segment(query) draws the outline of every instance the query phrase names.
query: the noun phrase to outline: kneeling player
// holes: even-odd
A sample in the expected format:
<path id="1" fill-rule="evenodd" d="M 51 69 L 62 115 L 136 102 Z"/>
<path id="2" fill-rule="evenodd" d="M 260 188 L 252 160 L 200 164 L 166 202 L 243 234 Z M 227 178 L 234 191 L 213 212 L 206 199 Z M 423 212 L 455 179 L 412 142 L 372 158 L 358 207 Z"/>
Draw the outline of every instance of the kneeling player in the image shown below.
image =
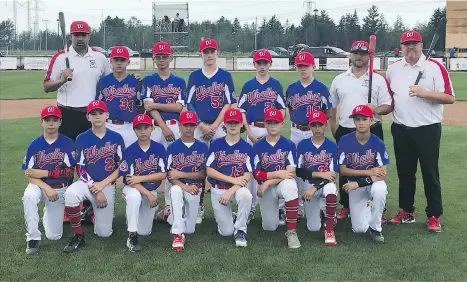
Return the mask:
<path id="1" fill-rule="evenodd" d="M 298 161 L 297 175 L 301 179 L 304 192 L 301 196 L 304 202 L 308 230 L 313 231 L 318 231 L 321 229 L 320 206 L 320 200 L 324 198 L 326 203 L 325 212 L 325 246 L 336 246 L 336 241 L 334 231 L 334 224 L 337 202 L 337 188 L 335 182 L 337 175 L 338 166 L 337 157 L 337 147 L 335 143 L 324 136 L 327 122 L 327 118 L 325 113 L 321 111 L 313 111 L 308 118 L 309 124 L 313 134 L 311 138 L 301 140 L 297 147 Z"/>
<path id="2" fill-rule="evenodd" d="M 77 151 L 77 173 L 80 179 L 69 186 L 64 195 L 66 210 L 71 221 L 72 231 L 74 235 L 64 249 L 65 252 L 73 252 L 79 250 L 85 246 L 84 234 L 82 228 L 80 218 L 80 202 L 87 199 L 92 203 L 95 218 L 94 233 L 100 237 L 108 237 L 113 233 L 112 226 L 114 210 L 115 196 L 115 182 L 119 175 L 119 167 L 122 157 L 122 153 L 125 148 L 122 136 L 116 132 L 106 128 L 106 121 L 109 117 L 108 109 L 103 101 L 95 100 L 90 102 L 87 108 L 87 118 L 93 127 L 78 136 L 75 143 Z"/>
<path id="3" fill-rule="evenodd" d="M 38 205 L 41 199 L 45 203 L 43 219 L 43 224 L 46 236 L 50 240 L 58 240 L 62 237 L 63 231 L 63 217 L 65 206 L 63 195 L 73 179 L 76 154 L 73 141 L 67 137 L 58 132 L 61 122 L 62 115 L 60 109 L 55 106 L 46 106 L 41 113 L 41 124 L 44 130 L 43 135 L 33 140 L 29 146 L 21 168 L 25 171 L 25 175 L 29 183 L 24 192 L 23 200 L 24 214 L 26 225 L 26 231 L 27 243 L 26 254 L 31 255 L 38 255 L 41 236 L 39 229 L 39 220 Z"/>
<path id="4" fill-rule="evenodd" d="M 157 204 L 157 189 L 166 177 L 166 155 L 165 148 L 161 144 L 150 139 L 153 128 L 153 121 L 147 114 L 139 114 L 133 120 L 133 127 L 138 140 L 127 148 L 124 153 L 123 161 L 120 165 L 120 176 L 124 177 L 123 197 L 126 202 L 126 214 L 129 236 L 127 240 L 127 246 L 130 252 L 136 252 L 141 250 L 138 238 L 138 235 L 150 235 L 152 230 L 155 211 Z"/>
<path id="5" fill-rule="evenodd" d="M 247 247 L 247 220 L 251 209 L 252 197 L 250 190 L 246 187 L 251 178 L 252 168 L 253 151 L 251 145 L 241 138 L 241 134 L 243 123 L 242 113 L 236 108 L 226 110 L 224 117 L 224 122 L 227 135 L 223 138 L 219 138 L 213 141 L 210 146 L 209 155 L 206 165 L 207 169 L 208 181 L 212 184 L 211 195 L 211 199 L 215 218 L 218 225 L 218 232 L 223 236 L 235 235 L 236 246 Z M 234 223 L 230 202 L 232 201 L 238 203 L 238 213 Z"/>
<path id="6" fill-rule="evenodd" d="M 350 118 L 352 118 L 356 127 L 356 131 L 343 136 L 338 143 L 339 159 L 339 170 L 342 175 L 347 178 L 347 183 L 343 184 L 343 189 L 349 193 L 350 212 L 353 231 L 357 233 L 364 233 L 368 230 L 373 240 L 377 242 L 384 242 L 381 221 L 385 205 L 387 193 L 387 186 L 385 182 L 387 171 L 386 165 L 390 164 L 385 145 L 382 140 L 370 132 L 370 128 L 373 118 L 373 112 L 367 105 L 359 105 L 354 109 Z M 368 206 L 368 196 L 372 196 L 372 203 L 371 207 Z"/>
<path id="7" fill-rule="evenodd" d="M 261 213 L 263 229 L 269 231 L 275 231 L 279 225 L 279 220 L 278 216 L 279 208 L 279 199 L 284 199 L 285 203 L 286 217 L 286 235 L 289 248 L 299 248 L 301 245 L 297 235 L 296 229 L 298 210 L 298 190 L 296 181 L 294 180 L 296 165 L 296 149 L 294 143 L 279 134 L 284 122 L 282 112 L 276 109 L 266 110 L 264 118 L 267 133 L 266 137 L 256 142 L 253 148 L 254 154 L 254 176 L 260 186 L 257 191 Z"/>
<path id="8" fill-rule="evenodd" d="M 174 234 L 172 246 L 172 250 L 184 250 L 185 234 L 192 234 L 195 230 L 201 192 L 206 176 L 206 170 L 205 165 L 208 153 L 208 148 L 206 144 L 194 138 L 194 132 L 197 125 L 197 115 L 191 111 L 185 111 L 180 114 L 179 122 L 181 138 L 170 144 L 167 151 L 168 157 L 168 180 L 172 185 L 166 188 L 169 191 L 172 208 L 172 212 L 170 216 L 172 224 L 171 233 Z"/>

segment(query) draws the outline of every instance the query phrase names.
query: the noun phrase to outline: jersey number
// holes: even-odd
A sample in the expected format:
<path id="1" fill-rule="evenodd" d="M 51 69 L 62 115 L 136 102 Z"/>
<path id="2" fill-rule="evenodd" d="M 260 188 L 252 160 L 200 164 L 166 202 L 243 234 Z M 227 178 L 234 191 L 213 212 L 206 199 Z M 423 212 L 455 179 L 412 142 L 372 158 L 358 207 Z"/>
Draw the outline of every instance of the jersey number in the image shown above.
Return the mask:
<path id="1" fill-rule="evenodd" d="M 314 111 L 319 111 L 321 110 L 320 106 L 314 106 L 308 105 L 307 108 L 307 115 L 305 116 L 309 117 L 312 113 Z"/>
<path id="2" fill-rule="evenodd" d="M 113 171 L 114 169 L 114 163 L 115 165 L 113 158 L 106 158 L 105 161 L 105 170 L 108 171 Z"/>
<path id="3" fill-rule="evenodd" d="M 244 169 L 242 167 L 234 166 L 233 165 L 231 172 L 231 177 L 240 177 L 244 175 Z"/>
<path id="4" fill-rule="evenodd" d="M 220 108 L 224 106 L 224 100 L 222 96 L 211 96 L 211 107 L 214 108 Z"/>
<path id="5" fill-rule="evenodd" d="M 131 112 L 133 112 L 134 106 L 134 100 L 130 100 L 126 98 L 121 98 L 120 101 L 120 107 L 119 105 L 120 110 L 127 110 L 127 109 Z"/>

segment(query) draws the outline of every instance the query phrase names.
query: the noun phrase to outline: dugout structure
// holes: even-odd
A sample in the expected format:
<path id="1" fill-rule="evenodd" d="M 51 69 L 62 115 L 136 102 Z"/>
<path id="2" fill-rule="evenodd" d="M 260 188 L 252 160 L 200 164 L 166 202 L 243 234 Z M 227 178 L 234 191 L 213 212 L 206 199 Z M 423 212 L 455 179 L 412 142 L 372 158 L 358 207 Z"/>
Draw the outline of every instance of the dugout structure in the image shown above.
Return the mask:
<path id="1" fill-rule="evenodd" d="M 187 51 L 189 44 L 189 10 L 188 3 L 168 3 L 152 2 L 152 18 L 153 24 L 154 42 L 161 41 L 165 41 L 169 43 L 174 51 L 180 50 L 183 51 Z"/>
<path id="2" fill-rule="evenodd" d="M 447 0 L 446 5 L 446 40 L 445 47 L 446 51 L 452 48 L 456 49 L 456 57 L 467 57 L 467 1 L 463 0 Z"/>

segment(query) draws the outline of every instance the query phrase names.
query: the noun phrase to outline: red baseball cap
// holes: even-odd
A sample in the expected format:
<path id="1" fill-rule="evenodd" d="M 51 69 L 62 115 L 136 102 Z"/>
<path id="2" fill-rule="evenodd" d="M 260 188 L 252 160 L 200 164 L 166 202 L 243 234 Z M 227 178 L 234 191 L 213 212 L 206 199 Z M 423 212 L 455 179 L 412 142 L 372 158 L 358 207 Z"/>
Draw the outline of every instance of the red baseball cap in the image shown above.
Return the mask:
<path id="1" fill-rule="evenodd" d="M 358 105 L 353 109 L 352 113 L 349 117 L 349 118 L 353 118 L 355 116 L 359 115 L 368 117 L 373 118 L 373 112 L 371 108 L 365 105 Z"/>
<path id="2" fill-rule="evenodd" d="M 114 46 L 111 51 L 110 58 L 123 58 L 128 60 L 130 57 L 128 49 L 124 46 Z"/>
<path id="3" fill-rule="evenodd" d="M 168 55 L 172 54 L 171 46 L 170 45 L 168 42 L 160 41 L 161 42 L 156 42 L 153 47 L 153 55 L 158 54 L 163 54 Z"/>
<path id="4" fill-rule="evenodd" d="M 180 113 L 179 122 L 179 124 L 183 125 L 186 124 L 198 124 L 198 118 L 195 112 L 191 111 L 187 111 Z"/>
<path id="5" fill-rule="evenodd" d="M 367 42 L 360 40 L 353 42 L 352 47 L 351 45 L 350 53 L 359 52 L 365 52 L 369 53 L 369 45 Z"/>
<path id="6" fill-rule="evenodd" d="M 295 60 L 295 64 L 296 66 L 300 65 L 311 66 L 315 64 L 314 56 L 310 53 L 306 51 L 303 51 L 296 55 Z"/>
<path id="7" fill-rule="evenodd" d="M 200 44 L 199 51 L 202 52 L 206 49 L 213 49 L 218 50 L 218 46 L 216 41 L 214 39 L 208 38 L 206 38 L 202 40 Z"/>
<path id="8" fill-rule="evenodd" d="M 243 123 L 243 119 L 242 114 L 239 109 L 235 108 L 231 108 L 226 111 L 224 115 L 224 123 L 230 122 L 231 121 L 235 121 L 241 123 Z"/>
<path id="9" fill-rule="evenodd" d="M 323 124 L 323 125 L 327 123 L 327 117 L 325 113 L 321 111 L 317 110 L 314 110 L 308 117 L 308 122 L 309 124 L 314 123 L 319 123 Z"/>
<path id="10" fill-rule="evenodd" d="M 99 109 L 105 112 L 108 112 L 108 109 L 106 105 L 103 101 L 99 100 L 94 100 L 90 102 L 87 107 L 87 113 L 90 113 L 92 110 Z"/>
<path id="11" fill-rule="evenodd" d="M 153 126 L 153 120 L 148 115 L 144 114 L 138 114 L 138 115 L 134 117 L 133 122 L 133 128 L 134 128 L 138 125 L 142 124 L 146 124 L 152 126 Z"/>
<path id="12" fill-rule="evenodd" d="M 40 117 L 43 119 L 46 117 L 51 116 L 55 116 L 61 118 L 62 118 L 62 115 L 60 109 L 56 106 L 47 106 L 42 109 Z"/>
<path id="13" fill-rule="evenodd" d="M 277 109 L 267 109 L 264 116 L 264 120 L 265 122 L 270 121 L 276 121 L 280 123 L 282 123 L 284 120 L 283 116 L 281 111 Z"/>
<path id="14" fill-rule="evenodd" d="M 400 41 L 401 45 L 402 44 L 406 42 L 423 42 L 420 33 L 414 30 L 409 30 L 402 33 Z"/>
<path id="15" fill-rule="evenodd" d="M 269 51 L 265 49 L 258 49 L 254 54 L 253 58 L 253 62 L 256 62 L 261 60 L 269 62 L 272 62 L 272 57 Z"/>
<path id="16" fill-rule="evenodd" d="M 70 27 L 70 33 L 85 33 L 89 34 L 90 32 L 90 28 L 88 24 L 84 21 L 73 21 Z"/>

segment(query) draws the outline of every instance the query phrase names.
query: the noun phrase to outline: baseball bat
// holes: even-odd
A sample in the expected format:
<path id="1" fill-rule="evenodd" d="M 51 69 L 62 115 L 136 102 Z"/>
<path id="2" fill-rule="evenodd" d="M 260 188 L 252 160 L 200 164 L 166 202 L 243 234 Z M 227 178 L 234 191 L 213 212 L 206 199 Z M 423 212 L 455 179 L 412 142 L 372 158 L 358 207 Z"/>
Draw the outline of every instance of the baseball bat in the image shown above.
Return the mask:
<path id="1" fill-rule="evenodd" d="M 371 103 L 372 89 L 373 69 L 373 63 L 375 54 L 376 42 L 376 37 L 374 34 L 370 36 L 369 43 L 369 53 L 370 57 L 369 68 L 369 82 L 368 99 L 368 103 Z"/>
<path id="2" fill-rule="evenodd" d="M 69 69 L 70 67 L 68 55 L 69 46 L 67 41 L 66 38 L 65 20 L 63 12 L 59 12 L 59 23 L 62 35 L 62 41 L 63 39 L 65 58 L 66 68 Z M 67 81 L 72 81 L 72 77 L 67 77 Z"/>
<path id="3" fill-rule="evenodd" d="M 415 82 L 415 85 L 419 85 L 418 84 L 425 70 L 426 62 L 430 59 L 435 46 L 440 36 L 441 31 L 441 27 L 444 23 L 445 24 L 446 19 L 444 18 L 442 18 L 439 23 L 436 29 L 429 48 L 427 53 L 425 62 L 424 62 Z"/>

